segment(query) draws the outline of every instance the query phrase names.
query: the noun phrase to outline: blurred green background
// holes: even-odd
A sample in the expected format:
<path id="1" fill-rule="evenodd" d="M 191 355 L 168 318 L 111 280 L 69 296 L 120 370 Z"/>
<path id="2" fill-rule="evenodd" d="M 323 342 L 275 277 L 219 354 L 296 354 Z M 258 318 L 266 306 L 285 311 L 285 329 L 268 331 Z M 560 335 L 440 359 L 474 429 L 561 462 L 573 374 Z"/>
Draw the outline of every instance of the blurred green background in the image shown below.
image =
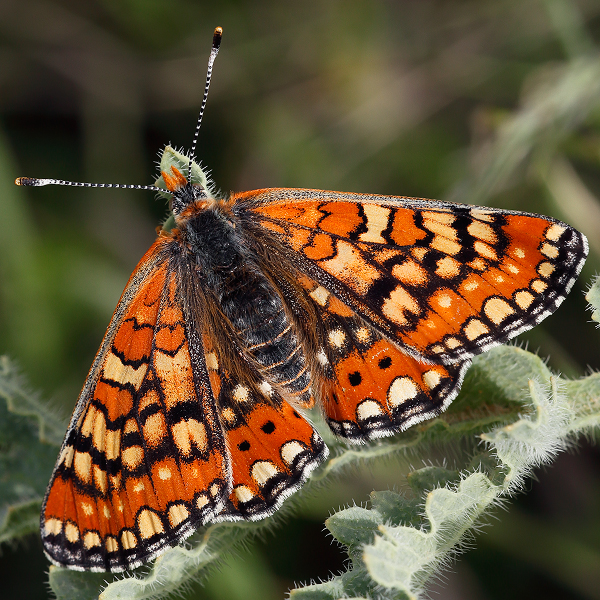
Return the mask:
<path id="1" fill-rule="evenodd" d="M 583 294 L 600 261 L 600 101 L 599 84 L 600 4 L 597 0 L 366 0 L 286 2 L 275 1 L 107 0 L 102 1 L 0 0 L 0 350 L 17 360 L 34 386 L 69 414 L 127 278 L 155 236 L 155 228 L 166 214 L 166 206 L 151 193 L 57 188 L 23 189 L 12 185 L 16 176 L 51 177 L 92 182 L 153 183 L 158 152 L 166 144 L 189 147 L 202 92 L 213 27 L 225 28 L 197 153 L 222 191 L 278 186 L 305 187 L 447 199 L 550 214 L 571 223 L 589 236 L 592 252 L 580 281 L 558 313 L 523 338 L 557 370 L 574 377 L 600 366 L 598 332 L 588 321 Z M 432 590 L 443 598 L 600 598 L 600 452 L 585 439 L 574 453 L 561 456 L 494 524 L 476 537 L 475 545 Z M 351 473 L 333 490 L 324 489 L 248 550 L 243 550 L 206 583 L 187 592 L 187 598 L 280 598 L 293 583 L 326 577 L 344 567 L 344 555 L 323 531 L 323 520 L 342 503 L 367 501 L 369 489 L 401 485 L 391 464 L 373 474 Z M 4 552 L 0 559 L 2 598 L 44 598 L 47 565 L 37 538 Z"/>

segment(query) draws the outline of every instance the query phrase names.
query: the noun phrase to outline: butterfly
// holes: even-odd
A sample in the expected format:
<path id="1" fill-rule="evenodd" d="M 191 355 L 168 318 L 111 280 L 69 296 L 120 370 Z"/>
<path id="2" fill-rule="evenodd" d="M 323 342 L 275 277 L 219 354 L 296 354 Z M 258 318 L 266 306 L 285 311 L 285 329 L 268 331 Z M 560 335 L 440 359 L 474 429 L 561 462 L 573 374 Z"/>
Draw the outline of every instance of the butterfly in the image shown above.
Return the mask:
<path id="1" fill-rule="evenodd" d="M 222 521 L 262 519 L 274 513 L 328 455 L 327 446 L 302 411 L 317 404 L 334 434 L 350 443 L 361 443 L 400 431 L 443 412 L 456 396 L 472 357 L 510 339 L 540 322 L 561 304 L 579 274 L 588 252 L 586 237 L 563 222 L 538 215 L 412 198 L 302 189 L 262 189 L 219 197 L 193 157 L 200 121 L 188 155 L 167 147 L 161 157 L 161 176 L 155 186 L 117 186 L 156 190 L 169 198 L 173 213 L 129 279 L 76 404 L 43 504 L 40 527 L 45 551 L 52 563 L 78 570 L 113 571 L 135 568 L 185 539 L 201 525 Z M 212 67 L 222 37 L 220 28 L 215 31 L 201 116 L 205 105 Z M 20 178 L 19 185 L 106 185 Z"/>

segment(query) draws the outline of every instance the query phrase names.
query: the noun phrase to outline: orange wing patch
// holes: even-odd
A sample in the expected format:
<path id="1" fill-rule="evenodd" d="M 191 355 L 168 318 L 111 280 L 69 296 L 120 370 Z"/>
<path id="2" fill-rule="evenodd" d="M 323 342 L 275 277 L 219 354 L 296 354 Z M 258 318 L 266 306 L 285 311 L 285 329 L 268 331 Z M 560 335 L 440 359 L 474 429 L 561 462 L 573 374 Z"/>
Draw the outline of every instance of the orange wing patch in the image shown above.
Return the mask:
<path id="1" fill-rule="evenodd" d="M 120 304 L 128 304 L 115 324 L 114 337 L 103 346 L 105 352 L 99 359 L 95 386 L 82 399 L 84 408 L 65 440 L 43 508 L 42 531 L 46 551 L 55 562 L 76 568 L 83 564 L 94 570 L 119 570 L 135 567 L 193 532 L 195 528 L 219 512 L 230 490 L 228 459 L 207 379 L 201 376 L 202 365 L 193 365 L 181 307 L 177 299 L 176 279 L 164 263 L 151 274 L 129 302 L 127 289 Z"/>

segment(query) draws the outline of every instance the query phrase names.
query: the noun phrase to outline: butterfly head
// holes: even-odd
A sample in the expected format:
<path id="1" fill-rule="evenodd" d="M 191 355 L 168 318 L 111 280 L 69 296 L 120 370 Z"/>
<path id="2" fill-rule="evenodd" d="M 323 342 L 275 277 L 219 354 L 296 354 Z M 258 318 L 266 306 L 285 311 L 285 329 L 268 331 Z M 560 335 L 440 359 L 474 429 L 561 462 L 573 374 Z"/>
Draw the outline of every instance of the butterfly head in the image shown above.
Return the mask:
<path id="1" fill-rule="evenodd" d="M 185 177 L 181 171 L 172 165 L 170 174 L 164 171 L 160 173 L 167 188 L 172 193 L 171 205 L 174 216 L 176 217 L 182 213 L 185 208 L 199 200 L 209 198 L 206 189 L 199 184 L 192 183 Z"/>
<path id="2" fill-rule="evenodd" d="M 190 160 L 187 154 L 174 149 L 170 146 L 166 146 L 160 158 L 160 175 L 155 182 L 155 187 L 161 189 L 161 193 L 170 203 L 172 214 L 163 226 L 163 230 L 168 231 L 175 226 L 179 216 L 189 207 L 199 201 L 215 197 L 212 183 L 200 165 L 195 160 Z"/>

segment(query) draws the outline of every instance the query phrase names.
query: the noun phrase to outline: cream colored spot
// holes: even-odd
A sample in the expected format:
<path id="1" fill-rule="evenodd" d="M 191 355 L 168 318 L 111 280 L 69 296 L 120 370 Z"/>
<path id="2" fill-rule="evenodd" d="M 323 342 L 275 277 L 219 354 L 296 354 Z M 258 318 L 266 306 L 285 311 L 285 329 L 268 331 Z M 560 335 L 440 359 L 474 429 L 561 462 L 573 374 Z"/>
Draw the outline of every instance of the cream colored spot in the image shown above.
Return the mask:
<path id="1" fill-rule="evenodd" d="M 435 273 L 439 276 L 444 278 L 448 278 L 455 277 L 460 274 L 460 263 L 451 257 L 447 256 L 438 260 L 436 264 L 436 269 Z"/>
<path id="2" fill-rule="evenodd" d="M 171 478 L 172 477 L 172 473 L 170 468 L 166 466 L 163 466 L 158 469 L 158 475 L 161 480 L 167 480 Z"/>
<path id="3" fill-rule="evenodd" d="M 133 433 L 135 433 L 139 431 L 138 425 L 137 424 L 136 419 L 132 418 L 131 418 L 126 421 L 123 431 L 124 434 Z"/>
<path id="4" fill-rule="evenodd" d="M 106 456 L 107 460 L 112 460 L 116 459 L 119 455 L 120 451 L 120 440 L 121 434 L 119 430 L 113 431 L 107 429 L 106 436 Z"/>
<path id="5" fill-rule="evenodd" d="M 456 217 L 449 213 L 438 214 L 425 212 L 423 214 L 423 226 L 427 229 L 435 234 L 442 239 L 451 240 L 456 240 L 457 236 L 457 233 L 455 228 L 451 226 Z"/>
<path id="6" fill-rule="evenodd" d="M 564 232 L 566 228 L 557 224 L 552 224 L 549 228 L 546 233 L 546 238 L 551 241 L 557 241 Z"/>
<path id="7" fill-rule="evenodd" d="M 136 368 L 129 365 L 124 365 L 120 358 L 112 352 L 109 352 L 104 363 L 103 370 L 103 378 L 115 381 L 122 385 L 126 384 L 130 384 L 137 390 L 138 390 L 146 374 L 148 365 L 145 363 Z"/>
<path id="8" fill-rule="evenodd" d="M 433 370 L 429 370 L 424 372 L 422 376 L 423 381 L 425 385 L 428 389 L 432 390 L 440 384 L 441 380 L 441 375 L 437 371 Z"/>
<path id="9" fill-rule="evenodd" d="M 541 293 L 545 291 L 547 287 L 547 284 L 541 280 L 537 279 L 530 284 L 530 285 L 533 290 L 537 293 Z"/>
<path id="10" fill-rule="evenodd" d="M 467 228 L 468 233 L 474 237 L 484 241 L 488 244 L 494 244 L 497 242 L 497 238 L 496 234 L 492 228 L 488 224 L 478 221 L 473 221 Z"/>
<path id="11" fill-rule="evenodd" d="M 328 299 L 330 295 L 326 289 L 321 286 L 319 286 L 309 293 L 310 297 L 318 304 L 321 306 L 326 306 Z"/>
<path id="12" fill-rule="evenodd" d="M 58 462 L 68 468 L 71 466 L 73 460 L 74 454 L 74 448 L 71 446 L 66 446 L 62 451 Z"/>
<path id="13" fill-rule="evenodd" d="M 363 421 L 369 418 L 374 417 L 380 416 L 384 413 L 380 406 L 376 401 L 372 400 L 364 400 L 357 408 L 357 417 L 359 421 Z"/>
<path id="14" fill-rule="evenodd" d="M 205 356 L 205 363 L 208 369 L 212 370 L 216 370 L 219 368 L 219 364 L 217 356 L 214 352 L 208 352 Z"/>
<path id="15" fill-rule="evenodd" d="M 137 542 L 135 535 L 131 531 L 125 530 L 121 533 L 121 540 L 123 549 L 127 549 L 136 548 Z"/>
<path id="16" fill-rule="evenodd" d="M 489 212 L 478 209 L 471 209 L 471 213 L 472 217 L 481 221 L 494 222 L 494 213 Z"/>
<path id="17" fill-rule="evenodd" d="M 439 354 L 443 353 L 447 350 L 444 347 L 438 344 L 436 344 L 432 346 L 431 345 L 430 349 L 432 353 Z"/>
<path id="18" fill-rule="evenodd" d="M 506 264 L 506 269 L 512 273 L 514 274 L 518 274 L 520 271 L 520 269 L 515 265 L 511 263 L 507 265 Z"/>
<path id="19" fill-rule="evenodd" d="M 230 424 L 234 423 L 236 419 L 236 415 L 235 413 L 231 408 L 227 407 L 222 410 L 221 415 L 224 420 L 229 424 Z"/>
<path id="20" fill-rule="evenodd" d="M 118 499 L 118 503 L 117 508 L 119 512 L 123 513 L 124 509 L 124 506 L 121 500 L 122 499 Z"/>
<path id="21" fill-rule="evenodd" d="M 121 475 L 120 473 L 116 475 L 110 475 L 110 480 L 113 490 L 119 490 L 121 486 Z"/>
<path id="22" fill-rule="evenodd" d="M 239 383 L 234 389 L 232 394 L 235 401 L 239 403 L 247 402 L 250 397 L 250 392 L 249 388 Z"/>
<path id="23" fill-rule="evenodd" d="M 333 258 L 326 260 L 319 261 L 319 265 L 329 273 L 349 286 L 360 295 L 365 295 L 372 286 L 375 281 L 381 277 L 380 272 L 366 261 L 357 249 L 349 243 L 344 241 L 338 241 L 336 245 L 337 255 Z"/>
<path id="24" fill-rule="evenodd" d="M 143 481 L 141 479 L 134 484 L 133 488 L 132 488 L 134 492 L 138 493 L 143 491 L 145 489 L 145 485 Z"/>
<path id="25" fill-rule="evenodd" d="M 447 347 L 447 348 L 452 349 L 451 350 L 456 348 L 462 346 L 462 342 L 458 339 L 450 336 L 445 339 L 445 343 Z"/>
<path id="26" fill-rule="evenodd" d="M 264 485 L 273 477 L 279 473 L 279 471 L 275 465 L 269 461 L 263 460 L 255 462 L 252 466 L 250 474 L 256 483 L 260 486 Z"/>
<path id="27" fill-rule="evenodd" d="M 474 248 L 476 252 L 485 258 L 492 260 L 497 260 L 497 254 L 495 250 L 490 246 L 480 241 L 476 241 L 474 244 Z"/>
<path id="28" fill-rule="evenodd" d="M 521 290 L 515 293 L 515 301 L 521 310 L 526 310 L 534 300 L 534 296 L 528 291 L 524 290 Z"/>
<path id="29" fill-rule="evenodd" d="M 329 332 L 328 336 L 328 340 L 331 346 L 338 348 L 340 348 L 344 345 L 346 338 L 345 332 L 341 329 L 336 329 Z"/>
<path id="30" fill-rule="evenodd" d="M 318 362 L 323 366 L 324 366 L 330 363 L 325 353 L 323 348 L 321 348 L 317 353 L 316 357 L 317 357 Z"/>
<path id="31" fill-rule="evenodd" d="M 264 381 L 260 383 L 258 387 L 262 394 L 266 396 L 270 396 L 272 393 L 272 386 L 266 381 Z"/>
<path id="32" fill-rule="evenodd" d="M 389 405 L 393 408 L 398 406 L 409 400 L 414 399 L 417 395 L 419 390 L 413 379 L 409 377 L 397 377 L 392 383 L 388 391 L 387 400 Z"/>
<path id="33" fill-rule="evenodd" d="M 91 531 L 87 531 L 83 537 L 84 546 L 88 549 L 99 546 L 101 545 L 101 541 L 99 535 L 95 532 Z"/>
<path id="34" fill-rule="evenodd" d="M 195 419 L 189 419 L 186 421 L 181 421 L 172 426 L 171 430 L 175 443 L 181 452 L 185 455 L 190 455 L 193 444 L 200 452 L 205 452 L 207 448 L 207 438 L 205 425 Z"/>
<path id="35" fill-rule="evenodd" d="M 558 249 L 554 246 L 550 244 L 546 243 L 544 243 L 541 248 L 540 252 L 546 256 L 553 259 L 557 258 L 559 253 Z"/>
<path id="36" fill-rule="evenodd" d="M 93 429 L 93 444 L 96 449 L 100 452 L 105 452 L 106 434 L 106 423 L 104 415 L 101 411 L 97 411 Z"/>
<path id="37" fill-rule="evenodd" d="M 414 258 L 421 262 L 422 262 L 428 251 L 428 248 L 422 247 L 415 247 L 411 249 L 411 252 Z"/>
<path id="38" fill-rule="evenodd" d="M 155 352 L 154 359 L 154 364 L 158 378 L 160 379 L 166 401 L 167 409 L 181 402 L 191 400 L 194 388 L 193 377 L 189 353 L 187 345 L 183 345 L 174 357 L 168 355 L 160 351 Z"/>
<path id="39" fill-rule="evenodd" d="M 167 432 L 164 414 L 161 412 L 157 412 L 147 418 L 142 427 L 145 440 L 152 447 L 158 446 L 163 440 Z"/>
<path id="40" fill-rule="evenodd" d="M 445 254 L 452 255 L 458 254 L 462 248 L 461 244 L 455 241 L 446 238 L 436 234 L 431 242 L 431 248 L 435 249 Z"/>
<path id="41" fill-rule="evenodd" d="M 54 518 L 46 519 L 44 526 L 44 530 L 46 535 L 58 535 L 62 530 L 62 521 Z"/>
<path id="42" fill-rule="evenodd" d="M 404 314 L 407 311 L 418 315 L 421 311 L 420 307 L 416 300 L 400 285 L 392 291 L 384 302 L 382 308 L 383 314 L 392 321 L 400 325 L 404 325 L 408 322 Z"/>
<path id="43" fill-rule="evenodd" d="M 515 248 L 513 251 L 514 255 L 519 258 L 523 258 L 525 257 L 525 253 L 523 249 L 519 248 Z"/>
<path id="44" fill-rule="evenodd" d="M 481 336 L 489 333 L 489 328 L 481 321 L 477 319 L 471 319 L 468 324 L 464 328 L 464 333 L 468 340 L 472 341 Z"/>
<path id="45" fill-rule="evenodd" d="M 130 470 L 135 470 L 142 462 L 144 456 L 143 449 L 139 446 L 133 446 L 123 450 L 121 454 L 122 461 L 125 466 Z"/>
<path id="46" fill-rule="evenodd" d="M 75 472 L 78 478 L 83 482 L 89 483 L 91 479 L 92 474 L 91 469 L 92 459 L 91 455 L 87 452 L 82 452 L 76 451 L 74 457 L 74 466 Z"/>
<path id="47" fill-rule="evenodd" d="M 209 502 L 209 500 L 205 494 L 200 494 L 197 499 L 196 501 L 196 505 L 199 510 L 202 510 Z"/>
<path id="48" fill-rule="evenodd" d="M 154 535 L 164 533 L 164 528 L 160 519 L 156 513 L 148 509 L 144 509 L 140 513 L 137 520 L 139 530 L 142 538 L 146 539 L 150 538 Z"/>
<path id="49" fill-rule="evenodd" d="M 442 308 L 449 308 L 452 304 L 452 297 L 446 294 L 441 294 L 436 297 L 436 298 L 438 305 Z"/>
<path id="50" fill-rule="evenodd" d="M 469 292 L 473 291 L 479 287 L 479 283 L 477 281 L 471 280 L 464 284 L 464 289 Z"/>
<path id="51" fill-rule="evenodd" d="M 103 514 L 106 519 L 110 519 L 111 518 L 111 514 L 110 510 L 107 505 L 104 505 L 103 508 Z"/>
<path id="52" fill-rule="evenodd" d="M 113 552 L 117 552 L 119 548 L 118 542 L 116 538 L 112 536 L 107 536 L 105 541 L 105 545 L 107 552 L 111 553 Z"/>
<path id="53" fill-rule="evenodd" d="M 80 430 L 82 436 L 87 437 L 92 433 L 93 429 L 96 412 L 96 408 L 91 404 L 88 409 Z"/>
<path id="54" fill-rule="evenodd" d="M 413 285 L 425 285 L 428 281 L 428 275 L 425 269 L 416 262 L 412 260 L 408 260 L 401 264 L 397 264 L 393 266 L 392 271 L 393 276 L 404 283 L 407 283 Z"/>
<path id="55" fill-rule="evenodd" d="M 440 208 L 435 211 L 423 211 L 422 215 L 424 219 L 432 220 L 439 223 L 449 225 L 455 221 L 455 217 L 449 209 Z"/>
<path id="56" fill-rule="evenodd" d="M 510 315 L 514 313 L 514 311 L 510 305 L 504 300 L 500 298 L 492 298 L 487 300 L 484 306 L 484 311 L 486 315 L 494 324 L 498 325 Z"/>
<path id="57" fill-rule="evenodd" d="M 168 516 L 171 527 L 174 528 L 177 526 L 189 517 L 189 512 L 187 508 L 184 504 L 173 504 L 169 509 Z"/>
<path id="58" fill-rule="evenodd" d="M 482 271 L 486 270 L 487 266 L 487 262 L 481 258 L 477 258 L 468 263 L 468 264 L 472 269 Z"/>
<path id="59" fill-rule="evenodd" d="M 280 453 L 282 458 L 287 465 L 291 465 L 297 456 L 305 452 L 306 448 L 296 440 L 291 441 L 287 442 L 281 447 Z"/>
<path id="60" fill-rule="evenodd" d="M 235 487 L 234 492 L 238 500 L 243 503 L 251 501 L 255 496 L 251 489 L 247 486 L 242 484 Z"/>
<path id="61" fill-rule="evenodd" d="M 547 262 L 543 262 L 538 265 L 537 270 L 537 271 L 542 277 L 547 278 L 554 272 L 555 268 L 551 263 Z"/>
<path id="62" fill-rule="evenodd" d="M 220 486 L 216 483 L 212 485 L 211 486 L 209 490 L 210 493 L 213 498 L 217 497 L 221 490 Z"/>
<path id="63" fill-rule="evenodd" d="M 360 234 L 359 239 L 364 242 L 387 244 L 386 240 L 381 235 L 382 231 L 388 227 L 390 209 L 374 204 L 363 203 L 362 207 L 367 219 L 367 231 Z"/>
<path id="64" fill-rule="evenodd" d="M 365 344 L 369 342 L 371 337 L 371 333 L 367 327 L 360 327 L 355 330 L 355 334 L 356 338 L 360 343 Z"/>
<path id="65" fill-rule="evenodd" d="M 503 283 L 505 280 L 503 276 L 499 274 L 496 274 L 494 277 L 494 281 L 497 283 Z"/>
<path id="66" fill-rule="evenodd" d="M 72 522 L 68 521 L 65 526 L 65 535 L 68 541 L 72 543 L 76 543 L 79 539 L 79 531 L 76 525 Z"/>
<path id="67" fill-rule="evenodd" d="M 94 464 L 93 468 L 94 480 L 96 486 L 103 494 L 106 493 L 107 487 L 107 476 L 106 471 L 99 466 Z"/>
<path id="68" fill-rule="evenodd" d="M 147 408 L 154 405 L 160 406 L 160 397 L 156 390 L 151 389 L 146 392 L 139 402 L 138 410 L 138 414 Z"/>

